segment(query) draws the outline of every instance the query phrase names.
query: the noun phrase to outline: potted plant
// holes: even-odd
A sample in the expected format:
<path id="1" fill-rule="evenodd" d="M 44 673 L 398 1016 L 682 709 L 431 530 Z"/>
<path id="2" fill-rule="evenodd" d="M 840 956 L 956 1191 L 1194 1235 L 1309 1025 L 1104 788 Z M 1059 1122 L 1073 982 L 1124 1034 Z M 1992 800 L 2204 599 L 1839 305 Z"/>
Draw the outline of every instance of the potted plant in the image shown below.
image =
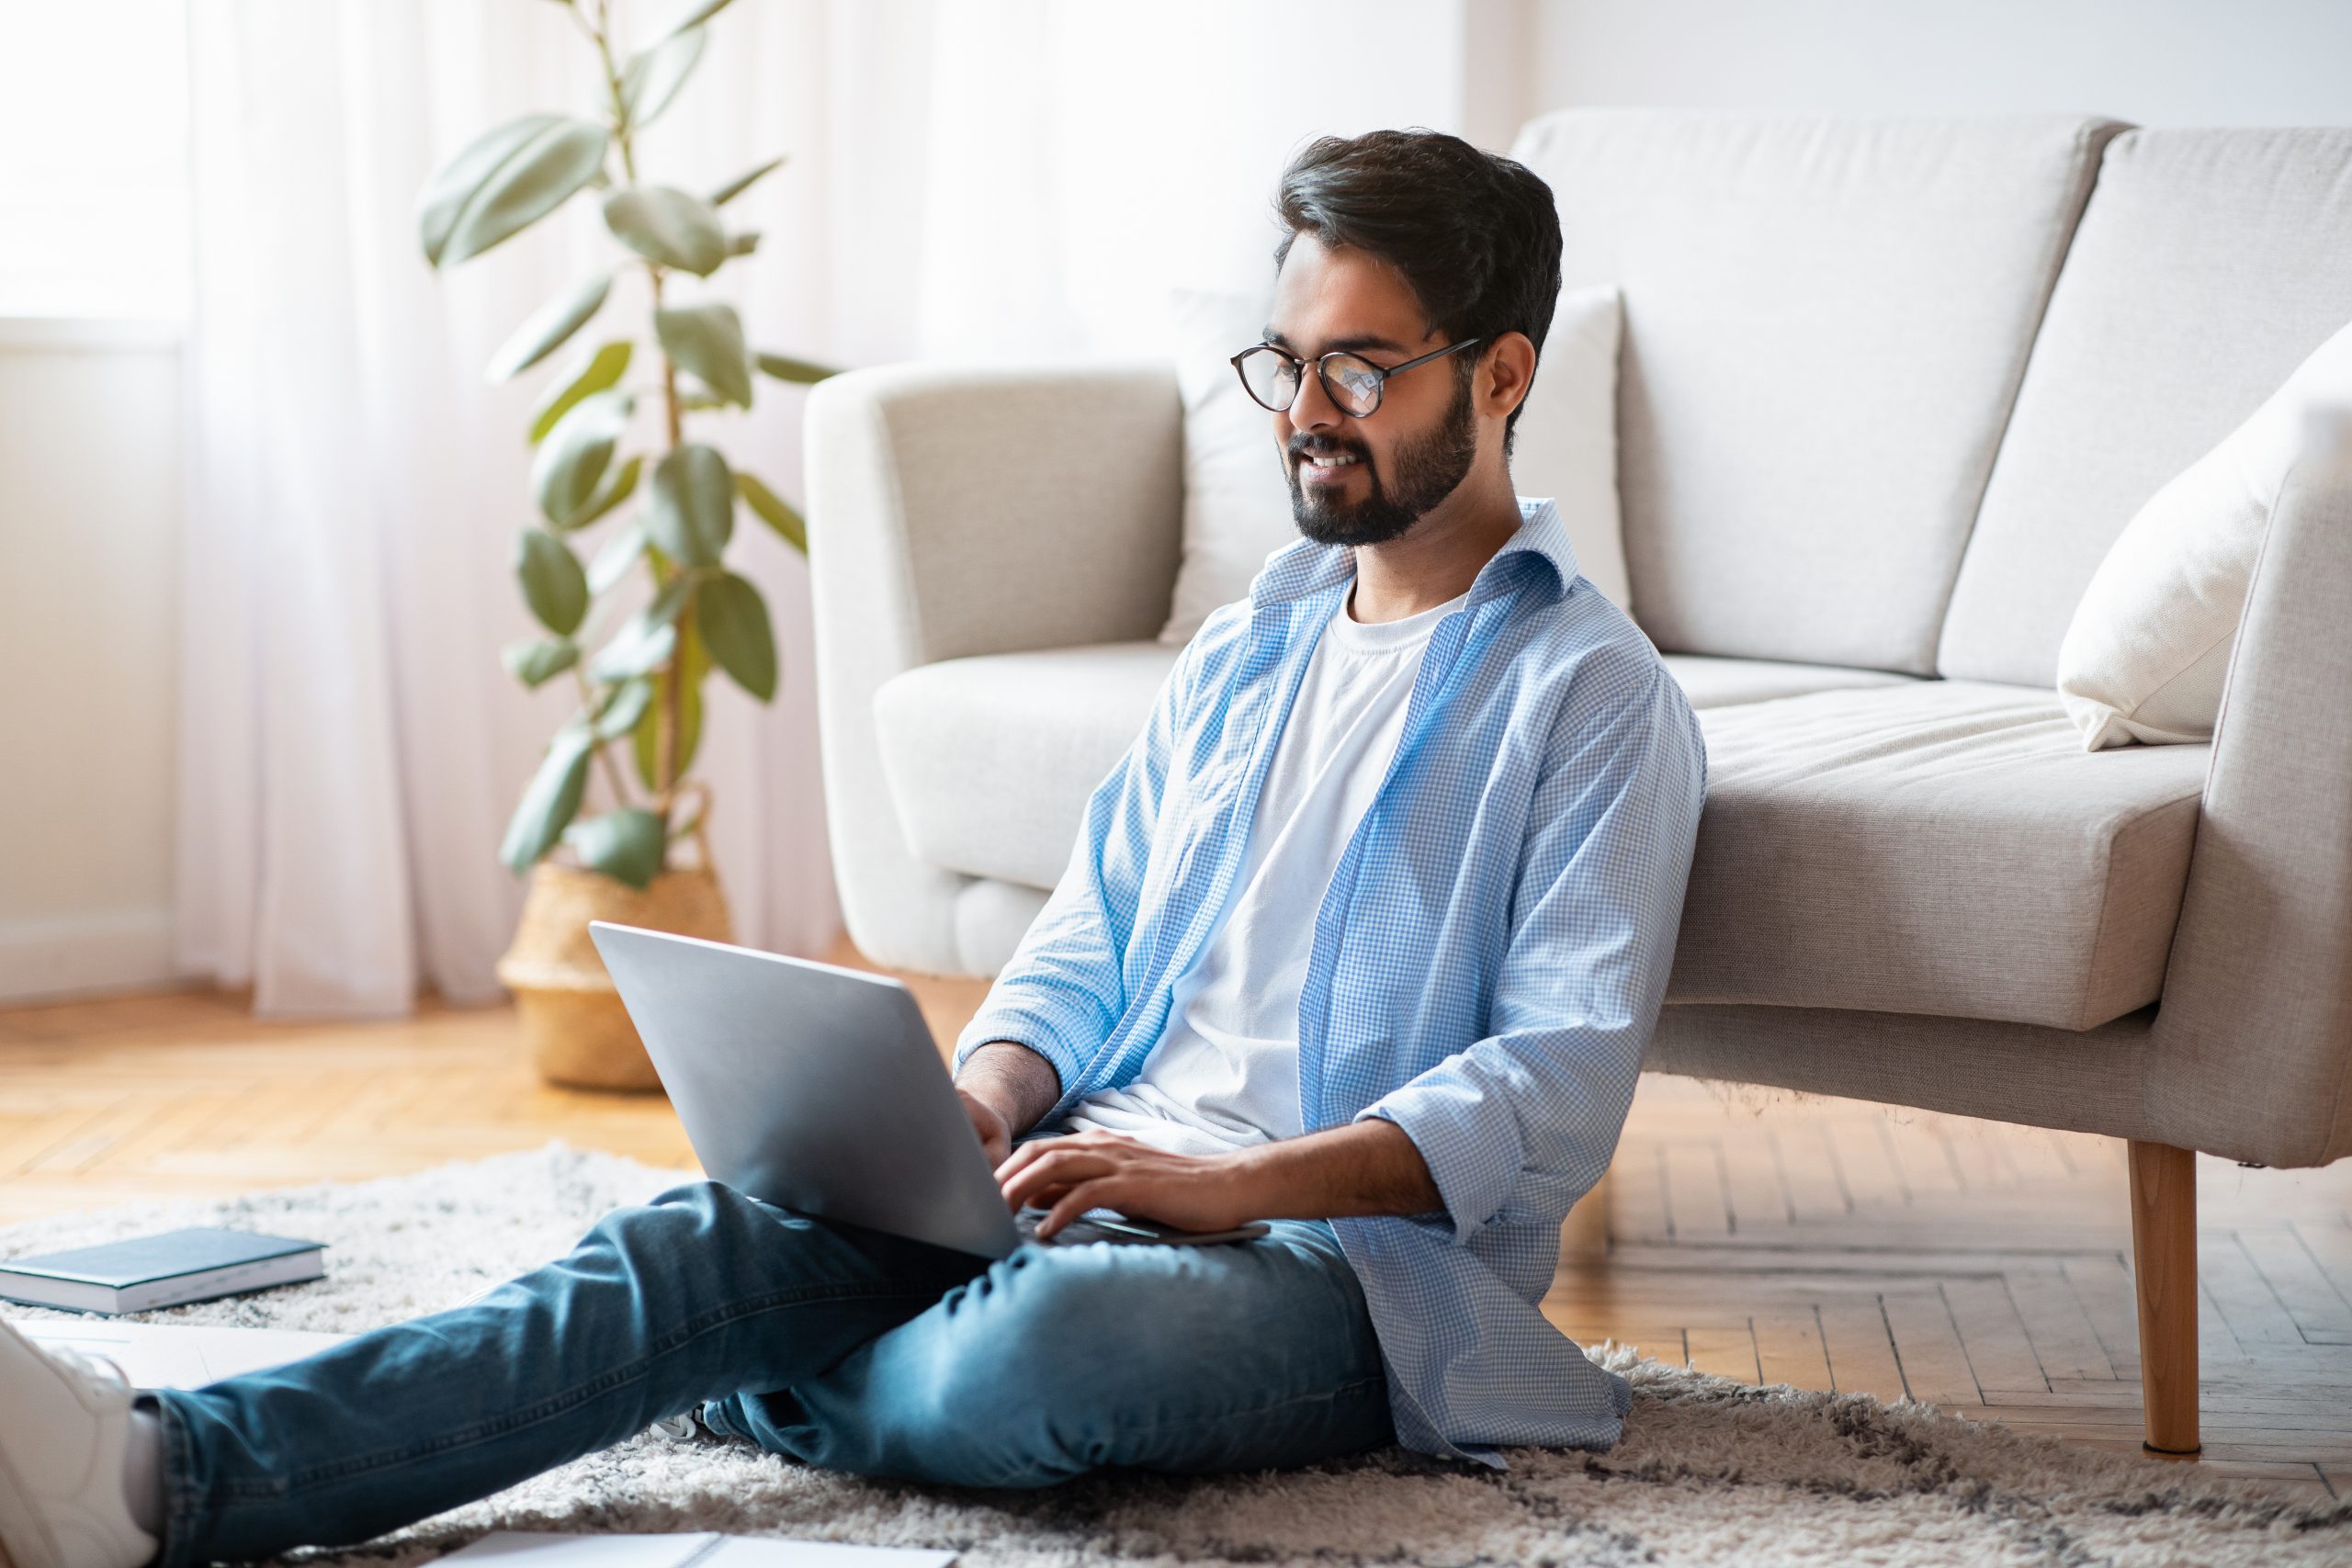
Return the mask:
<path id="1" fill-rule="evenodd" d="M 751 350 L 734 308 L 686 291 L 755 247 L 758 234 L 728 229 L 727 206 L 785 161 L 773 158 L 706 195 L 639 180 L 637 139 L 673 102 L 707 48 L 708 22 L 729 0 L 694 0 L 666 28 L 632 51 L 619 45 L 612 0 L 558 0 L 595 53 L 605 100 L 598 115 L 528 114 L 480 135 L 431 177 L 419 206 L 421 248 L 434 268 L 454 266 L 526 230 L 582 192 L 594 192 L 618 251 L 613 265 L 563 291 L 524 321 L 492 358 L 488 375 L 503 381 L 540 365 L 587 333 L 552 375 L 528 423 L 537 519 L 519 531 L 513 561 L 524 600 L 544 632 L 503 649 L 504 667 L 529 688 L 568 679 L 579 704 L 555 732 L 506 829 L 500 858 L 532 879 L 516 939 L 500 963 L 542 1075 L 560 1082 L 609 1088 L 658 1088 L 651 1067 L 587 935 L 587 921 L 597 918 L 727 940 L 732 930 L 708 852 L 709 788 L 690 776 L 703 727 L 702 682 L 715 668 L 764 704 L 776 691 L 779 660 L 762 593 L 725 564 L 739 505 L 805 553 L 804 520 L 766 485 L 688 431 L 693 414 L 752 403 L 755 372 L 806 385 L 832 372 L 804 361 Z M 623 276 L 646 278 L 652 355 L 643 355 L 644 327 L 588 333 Z M 633 450 L 633 416 L 649 401 L 657 416 L 650 445 Z M 601 780 L 610 801 L 594 816 L 582 813 L 593 779 Z"/>

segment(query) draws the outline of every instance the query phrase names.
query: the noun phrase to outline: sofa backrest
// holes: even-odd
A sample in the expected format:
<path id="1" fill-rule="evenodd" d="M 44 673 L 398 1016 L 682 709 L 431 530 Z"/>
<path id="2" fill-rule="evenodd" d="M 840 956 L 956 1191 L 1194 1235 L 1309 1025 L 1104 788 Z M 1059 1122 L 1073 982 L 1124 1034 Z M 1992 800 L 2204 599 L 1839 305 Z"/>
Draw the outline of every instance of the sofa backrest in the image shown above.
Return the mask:
<path id="1" fill-rule="evenodd" d="M 1512 151 L 1554 187 L 1565 234 L 1564 288 L 1615 282 L 1626 306 L 1619 393 L 1620 486 L 1633 613 L 1663 650 L 1849 664 L 1932 674 L 1942 615 L 2034 335 L 2113 121 L 2064 118 L 1936 119 L 1813 118 L 1652 111 L 1567 110 L 1529 122 Z"/>
<path id="2" fill-rule="evenodd" d="M 2310 353 L 2352 319 L 2352 129 L 2314 130 L 2132 130 L 2110 141 L 2041 328 L 1944 619 L 1936 670 L 1948 677 L 2053 684 L 2058 650 L 2075 605 L 2112 541 L 2146 500 L 2256 410 Z"/>

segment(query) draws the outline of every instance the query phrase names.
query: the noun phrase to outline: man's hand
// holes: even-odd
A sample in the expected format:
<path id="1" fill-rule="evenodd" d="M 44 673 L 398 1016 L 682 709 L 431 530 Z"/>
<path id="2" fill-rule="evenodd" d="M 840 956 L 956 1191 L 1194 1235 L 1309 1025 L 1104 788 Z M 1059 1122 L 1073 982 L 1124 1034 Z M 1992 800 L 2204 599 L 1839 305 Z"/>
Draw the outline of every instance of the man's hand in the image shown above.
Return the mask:
<path id="1" fill-rule="evenodd" d="M 1034 1205 L 1050 1209 L 1037 1227 L 1038 1237 L 1048 1237 L 1089 1209 L 1106 1206 L 1130 1217 L 1149 1219 L 1187 1230 L 1221 1232 L 1261 1217 L 1264 1196 L 1247 1178 L 1242 1164 L 1229 1155 L 1195 1156 L 1174 1154 L 1114 1134 L 1090 1130 L 1026 1143 L 998 1167 L 997 1175 L 1010 1209 Z"/>
<path id="2" fill-rule="evenodd" d="M 998 1167 L 997 1176 L 1010 1209 L 1034 1204 L 1049 1210 L 1037 1233 L 1046 1236 L 1096 1206 L 1190 1230 L 1225 1230 L 1260 1219 L 1442 1213 L 1444 1201 L 1410 1137 L 1393 1122 L 1374 1118 L 1210 1156 L 1176 1155 L 1117 1134 L 1094 1130 L 1030 1141 Z"/>
<path id="3" fill-rule="evenodd" d="M 959 1087 L 956 1093 L 991 1165 L 1002 1165 L 1011 1152 L 1011 1130 L 1005 1116 L 987 1101 Z"/>

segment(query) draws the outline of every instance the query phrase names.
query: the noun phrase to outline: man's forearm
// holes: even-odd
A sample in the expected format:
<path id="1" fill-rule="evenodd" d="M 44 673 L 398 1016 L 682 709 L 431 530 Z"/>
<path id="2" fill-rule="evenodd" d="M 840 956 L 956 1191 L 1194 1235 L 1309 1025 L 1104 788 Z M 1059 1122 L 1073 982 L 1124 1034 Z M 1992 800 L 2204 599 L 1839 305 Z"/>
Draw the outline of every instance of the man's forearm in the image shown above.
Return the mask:
<path id="1" fill-rule="evenodd" d="M 1252 1212 L 1260 1217 L 1314 1218 L 1442 1213 L 1444 1202 L 1418 1148 L 1402 1128 L 1388 1120 L 1368 1119 L 1300 1136 L 1251 1146 L 1231 1156 L 1252 1196 Z"/>
<path id="2" fill-rule="evenodd" d="M 999 1040 L 984 1043 L 970 1053 L 956 1076 L 956 1086 L 995 1109 L 1016 1137 L 1031 1129 L 1049 1111 L 1061 1094 L 1060 1077 L 1051 1062 L 1040 1053 L 1015 1041 Z"/>

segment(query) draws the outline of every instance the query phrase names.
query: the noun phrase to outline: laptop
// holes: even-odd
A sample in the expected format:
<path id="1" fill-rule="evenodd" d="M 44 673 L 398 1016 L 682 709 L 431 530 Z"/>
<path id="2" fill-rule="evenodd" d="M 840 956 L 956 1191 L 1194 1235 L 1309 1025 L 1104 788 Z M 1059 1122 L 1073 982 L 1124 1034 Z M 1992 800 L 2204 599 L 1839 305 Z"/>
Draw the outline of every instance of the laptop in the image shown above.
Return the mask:
<path id="1" fill-rule="evenodd" d="M 671 933 L 592 919 L 588 930 L 707 1176 L 755 1199 L 997 1260 L 1030 1239 L 1045 1210 L 1011 1212 L 925 1020 L 904 984 L 884 976 Z M 1214 1233 L 1190 1232 L 1098 1209 L 1061 1228 L 1044 1244 L 1205 1245 L 1268 1235 L 1264 1223 Z"/>

